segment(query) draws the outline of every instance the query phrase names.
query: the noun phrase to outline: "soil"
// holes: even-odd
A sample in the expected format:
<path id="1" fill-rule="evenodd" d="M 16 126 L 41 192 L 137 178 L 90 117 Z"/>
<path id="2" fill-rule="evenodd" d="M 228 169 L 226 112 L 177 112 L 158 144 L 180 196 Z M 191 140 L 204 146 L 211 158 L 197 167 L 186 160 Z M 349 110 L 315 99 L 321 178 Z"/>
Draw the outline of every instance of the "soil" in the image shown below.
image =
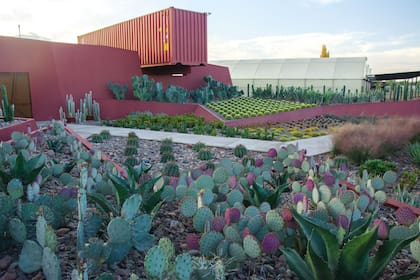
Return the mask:
<path id="1" fill-rule="evenodd" d="M 176 202 L 164 204 L 154 219 L 152 233 L 158 237 L 168 237 L 173 241 L 177 253 L 187 252 L 198 257 L 198 251 L 188 251 L 184 241 L 187 234 L 195 232 L 192 226 L 192 219 L 183 217 Z M 296 275 L 287 267 L 283 256 L 279 254 L 271 256 L 267 255 L 244 262 L 240 268 L 227 272 L 226 279 L 297 279 Z M 66 226 L 56 230 L 59 244 L 57 248 L 57 254 L 61 264 L 63 279 L 70 279 L 71 271 L 76 268 L 76 261 L 77 217 L 75 213 L 73 220 Z M 27 276 L 18 269 L 17 262 L 20 248 L 13 248 L 7 251 L 0 252 L 0 280 L 15 279 L 45 279 L 42 271 Z M 110 267 L 102 266 L 102 271 L 108 271 L 113 273 L 116 279 L 128 279 L 132 272 L 141 278 L 145 277 L 143 266 L 144 254 L 132 249 L 128 257 L 116 265 Z M 417 263 L 410 254 L 409 250 L 404 249 L 388 264 L 382 279 L 392 279 L 405 273 L 411 267 Z M 100 149 L 118 164 L 123 165 L 126 158 L 123 154 L 126 143 L 126 137 L 112 137 L 100 144 L 93 144 L 96 149 Z M 176 161 L 181 169 L 190 169 L 198 167 L 206 161 L 199 161 L 191 146 L 174 143 L 174 152 Z M 146 159 L 154 163 L 151 172 L 160 172 L 165 164 L 159 163 L 160 156 L 159 154 L 160 142 L 145 140 L 140 140 L 139 159 Z M 415 168 L 404 153 L 399 153 L 397 157 L 392 157 L 392 161 L 396 163 L 399 170 L 411 170 Z M 233 155 L 233 150 L 210 147 L 216 162 L 222 158 L 238 159 Z M 42 191 L 51 192 L 57 192 L 61 186 L 57 180 L 52 180 L 42 187 Z M 391 210 L 383 208 L 380 213 L 380 217 L 392 223 L 395 219 Z M 68 161 L 69 154 L 53 153 L 49 151 L 52 157 L 62 162 Z M 256 158 L 265 156 L 263 154 L 249 151 L 248 156 Z M 355 173 L 358 167 L 354 166 L 349 169 Z M 320 155 L 319 157 L 324 159 L 330 155 Z M 417 181 L 417 190 L 420 185 Z M 95 275 L 91 274 L 92 280 Z"/>

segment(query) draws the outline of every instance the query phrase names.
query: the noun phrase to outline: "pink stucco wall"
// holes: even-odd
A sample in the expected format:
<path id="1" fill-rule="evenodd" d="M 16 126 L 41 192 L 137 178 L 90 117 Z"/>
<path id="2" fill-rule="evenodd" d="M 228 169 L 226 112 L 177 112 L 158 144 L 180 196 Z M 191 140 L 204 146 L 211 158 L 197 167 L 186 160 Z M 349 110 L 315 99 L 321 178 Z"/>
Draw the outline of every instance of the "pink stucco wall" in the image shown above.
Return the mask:
<path id="1" fill-rule="evenodd" d="M 0 72 L 29 72 L 33 117 L 37 120 L 58 119 L 58 110 L 60 106 L 65 106 L 65 94 L 72 94 L 77 101 L 88 91 L 92 89 L 94 98 L 99 100 L 113 97 L 106 87 L 108 81 L 128 83 L 131 76 L 141 74 L 138 64 L 138 58 L 136 52 L 110 48 L 59 43 L 0 36 Z"/>
<path id="2" fill-rule="evenodd" d="M 80 106 L 78 102 L 88 90 L 93 92 L 93 97 L 101 104 L 113 100 L 113 95 L 107 88 L 106 83 L 110 81 L 129 85 L 129 90 L 126 95 L 128 99 L 134 99 L 132 92 L 130 80 L 132 76 L 143 74 L 140 68 L 137 52 L 107 47 L 59 43 L 43 41 L 0 36 L 0 72 L 29 72 L 33 119 L 40 120 L 59 119 L 58 111 L 60 106 L 65 107 L 65 94 L 72 94 L 76 102 L 76 107 Z M 171 72 L 166 72 L 162 69 L 156 68 L 151 78 L 163 83 L 165 87 L 169 84 L 178 85 L 191 90 L 205 84 L 203 77 L 209 74 L 215 79 L 225 83 L 232 84 L 228 68 L 214 65 L 201 66 L 191 67 L 186 75 L 182 77 L 173 77 Z M 122 115 L 126 115 L 131 111 L 131 107 L 118 106 L 111 108 L 102 108 L 102 119 L 111 118 L 115 115 L 114 111 L 118 111 Z"/>
<path id="3" fill-rule="evenodd" d="M 131 112 L 144 112 L 148 111 L 154 114 L 163 113 L 170 115 L 170 116 L 184 114 L 193 114 L 204 117 L 206 121 L 221 120 L 206 108 L 200 105 L 196 104 L 182 104 L 162 102 L 144 102 L 137 100 L 122 100 L 108 99 L 101 101 L 101 111 L 102 119 L 111 119 L 109 120 L 120 118 L 127 116 Z M 124 108 L 124 110 L 120 110 L 117 108 Z"/>

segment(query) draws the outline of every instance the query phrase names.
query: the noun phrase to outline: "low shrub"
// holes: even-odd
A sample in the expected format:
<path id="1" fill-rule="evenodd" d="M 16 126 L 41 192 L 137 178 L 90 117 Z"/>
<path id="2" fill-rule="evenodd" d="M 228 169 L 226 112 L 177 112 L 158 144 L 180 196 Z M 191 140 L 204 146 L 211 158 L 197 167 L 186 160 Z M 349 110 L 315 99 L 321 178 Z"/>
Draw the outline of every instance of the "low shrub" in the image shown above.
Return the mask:
<path id="1" fill-rule="evenodd" d="M 346 124 L 336 130 L 333 134 L 333 149 L 334 153 L 346 155 L 352 161 L 359 164 L 369 159 L 382 158 L 389 155 L 393 152 L 408 144 L 417 135 L 420 130 L 420 120 L 415 118 L 403 118 L 398 117 L 379 120 L 374 124 L 365 123 L 359 124 Z"/>
<path id="2" fill-rule="evenodd" d="M 378 159 L 373 159 L 375 160 L 368 160 L 363 163 L 359 168 L 359 176 L 362 176 L 363 170 L 367 170 L 368 174 L 372 176 L 383 176 L 385 172 L 389 170 L 396 171 L 396 168 L 397 169 L 395 164 L 391 162 Z"/>

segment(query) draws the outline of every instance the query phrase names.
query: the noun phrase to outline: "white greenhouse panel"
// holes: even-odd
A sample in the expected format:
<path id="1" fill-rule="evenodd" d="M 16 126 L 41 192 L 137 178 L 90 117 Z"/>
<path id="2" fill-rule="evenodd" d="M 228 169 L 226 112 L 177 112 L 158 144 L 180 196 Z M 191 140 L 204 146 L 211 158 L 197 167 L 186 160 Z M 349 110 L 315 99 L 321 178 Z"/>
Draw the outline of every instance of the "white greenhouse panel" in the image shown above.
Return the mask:
<path id="1" fill-rule="evenodd" d="M 327 59 L 312 59 L 310 63 L 308 65 L 307 71 L 305 77 L 307 79 L 332 79 L 336 66 L 335 60 Z"/>
<path id="2" fill-rule="evenodd" d="M 254 87 L 259 87 L 263 88 L 266 87 L 267 84 L 271 84 L 273 88 L 273 90 L 275 89 L 276 85 L 278 85 L 279 80 L 275 79 L 256 79 L 253 81 Z"/>

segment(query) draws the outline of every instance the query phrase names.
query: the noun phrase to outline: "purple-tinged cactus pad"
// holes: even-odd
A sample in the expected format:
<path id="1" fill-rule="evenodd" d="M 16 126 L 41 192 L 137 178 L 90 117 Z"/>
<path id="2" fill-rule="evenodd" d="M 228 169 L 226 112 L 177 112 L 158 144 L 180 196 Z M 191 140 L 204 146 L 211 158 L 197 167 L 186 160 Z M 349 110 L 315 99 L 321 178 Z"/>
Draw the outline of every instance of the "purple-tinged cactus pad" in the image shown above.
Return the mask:
<path id="1" fill-rule="evenodd" d="M 335 179 L 333 175 L 329 172 L 326 172 L 324 175 L 324 181 L 327 186 L 331 186 L 335 183 Z"/>
<path id="2" fill-rule="evenodd" d="M 277 152 L 275 148 L 270 148 L 267 153 L 268 157 L 273 158 L 275 158 L 277 156 Z"/>
<path id="3" fill-rule="evenodd" d="M 380 219 L 375 219 L 373 222 L 373 227 L 377 226 L 378 228 L 378 238 L 382 240 L 384 240 L 388 239 L 389 232 L 388 227 L 385 222 L 384 220 Z"/>
<path id="4" fill-rule="evenodd" d="M 395 216 L 399 224 L 404 225 L 411 225 L 416 219 L 417 218 L 415 213 L 408 207 L 401 207 L 395 212 Z"/>
<path id="5" fill-rule="evenodd" d="M 198 235 L 196 234 L 191 233 L 186 236 L 186 240 L 185 240 L 187 247 L 191 250 L 199 250 L 200 246 L 199 241 L 200 239 Z"/>
<path id="6" fill-rule="evenodd" d="M 265 235 L 261 245 L 262 245 L 262 249 L 264 253 L 269 254 L 275 253 L 278 249 L 280 245 L 280 241 L 278 236 L 275 232 L 271 232 Z"/>

